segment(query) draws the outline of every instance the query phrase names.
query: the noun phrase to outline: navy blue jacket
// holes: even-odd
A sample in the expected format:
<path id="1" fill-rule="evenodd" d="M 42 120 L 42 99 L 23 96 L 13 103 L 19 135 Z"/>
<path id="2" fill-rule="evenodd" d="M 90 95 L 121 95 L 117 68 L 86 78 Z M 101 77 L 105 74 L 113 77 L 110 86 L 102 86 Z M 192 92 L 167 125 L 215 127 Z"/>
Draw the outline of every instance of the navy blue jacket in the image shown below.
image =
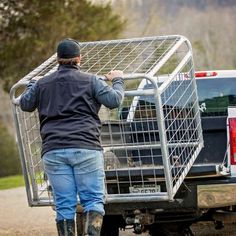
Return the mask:
<path id="1" fill-rule="evenodd" d="M 98 114 L 101 104 L 111 109 L 118 107 L 121 103 L 124 97 L 123 78 L 115 78 L 112 82 L 112 87 L 108 86 L 105 82 L 94 75 L 81 72 L 77 66 L 69 65 L 60 65 L 57 71 L 37 81 L 33 80 L 29 83 L 26 90 L 22 95 L 20 101 L 20 106 L 23 111 L 33 112 L 37 107 L 40 121 L 40 131 L 42 139 L 42 155 L 47 152 L 54 149 L 69 148 L 77 148 L 101 150 L 100 135 L 101 123 Z"/>

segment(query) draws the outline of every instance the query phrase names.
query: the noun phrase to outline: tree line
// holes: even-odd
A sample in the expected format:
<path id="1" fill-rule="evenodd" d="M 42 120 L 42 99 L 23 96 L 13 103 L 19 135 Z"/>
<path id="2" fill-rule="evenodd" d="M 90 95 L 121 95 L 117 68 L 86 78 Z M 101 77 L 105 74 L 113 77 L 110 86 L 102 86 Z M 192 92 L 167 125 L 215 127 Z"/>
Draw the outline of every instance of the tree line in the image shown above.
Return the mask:
<path id="1" fill-rule="evenodd" d="M 208 1 L 204 0 L 198 1 L 190 0 L 186 1 L 160 0 L 152 0 L 126 1 L 114 1 L 113 8 L 125 19 L 127 19 L 127 26 L 124 32 L 124 37 L 131 37 L 159 35 L 184 35 L 189 39 L 193 47 L 196 70 L 235 69 L 236 67 L 236 44 L 234 43 L 236 36 L 236 29 L 235 25 L 236 19 L 236 2 L 230 0 L 225 2 L 212 0 Z M 201 8 L 201 4 L 205 7 Z"/>

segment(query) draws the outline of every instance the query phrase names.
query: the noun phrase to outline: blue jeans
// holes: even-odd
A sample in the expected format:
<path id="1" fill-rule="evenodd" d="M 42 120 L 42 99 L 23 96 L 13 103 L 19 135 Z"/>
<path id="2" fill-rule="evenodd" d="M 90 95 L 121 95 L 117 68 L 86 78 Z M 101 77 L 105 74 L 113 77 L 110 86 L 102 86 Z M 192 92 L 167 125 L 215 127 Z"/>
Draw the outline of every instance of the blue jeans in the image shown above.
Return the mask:
<path id="1" fill-rule="evenodd" d="M 56 221 L 67 219 L 74 219 L 78 201 L 78 196 L 79 194 L 80 204 L 82 205 L 84 212 L 92 211 L 96 211 L 104 215 L 104 168 L 104 163 L 102 151 L 82 149 L 72 148 L 66 149 L 56 149 L 48 152 L 43 155 L 43 160 L 45 171 L 53 190 L 53 196 L 56 207 L 57 216 L 56 217 Z"/>

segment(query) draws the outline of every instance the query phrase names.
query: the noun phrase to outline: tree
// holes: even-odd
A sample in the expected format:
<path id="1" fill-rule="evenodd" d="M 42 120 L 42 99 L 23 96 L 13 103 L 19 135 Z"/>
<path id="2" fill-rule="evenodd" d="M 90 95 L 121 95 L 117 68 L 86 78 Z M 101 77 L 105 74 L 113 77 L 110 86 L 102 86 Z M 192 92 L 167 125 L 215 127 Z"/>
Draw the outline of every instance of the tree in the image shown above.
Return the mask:
<path id="1" fill-rule="evenodd" d="M 236 17 L 236 0 L 197 0 L 167 0 L 163 1 L 159 0 L 151 0 L 147 1 L 143 0 L 132 0 L 128 1 L 124 0 L 117 1 L 113 0 L 114 10 L 118 10 L 120 14 L 127 18 L 127 26 L 124 32 L 125 35 L 138 37 L 141 36 L 166 35 L 184 35 L 189 39 L 193 47 L 195 66 L 195 70 L 236 69 L 236 44 L 234 43 L 236 36 L 236 29 L 235 25 Z"/>
<path id="2" fill-rule="evenodd" d="M 8 132 L 6 128 L 5 128 L 0 119 L 0 177 L 18 174 L 22 173 L 21 172 L 20 159 L 19 159 L 16 145 L 13 138 Z"/>
<path id="3" fill-rule="evenodd" d="M 2 0 L 0 4 L 0 59 L 0 78 L 4 80 L 5 84 L 5 88 L 9 88 L 14 82 L 22 77 L 50 56 L 55 52 L 55 45 L 62 39 L 68 37 L 77 39 L 81 41 L 90 41 L 106 39 L 117 38 L 125 25 L 125 22 L 119 18 L 119 16 L 113 13 L 109 4 L 95 5 L 86 0 L 49 0 L 45 1 L 35 0 Z"/>

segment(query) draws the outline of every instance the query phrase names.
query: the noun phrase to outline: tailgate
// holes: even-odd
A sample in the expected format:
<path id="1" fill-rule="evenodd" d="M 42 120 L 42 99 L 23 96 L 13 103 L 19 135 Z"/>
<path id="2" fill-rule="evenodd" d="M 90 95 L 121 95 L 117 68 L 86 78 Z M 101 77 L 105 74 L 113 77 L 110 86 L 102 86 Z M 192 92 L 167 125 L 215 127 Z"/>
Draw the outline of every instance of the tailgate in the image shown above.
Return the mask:
<path id="1" fill-rule="evenodd" d="M 226 133 L 227 117 L 225 116 L 218 117 L 202 117 L 201 119 L 202 123 L 204 146 L 190 171 L 189 176 L 193 177 L 204 176 L 218 176 L 224 174 L 228 174 L 223 172 L 223 165 L 227 167 L 227 131 Z"/>

